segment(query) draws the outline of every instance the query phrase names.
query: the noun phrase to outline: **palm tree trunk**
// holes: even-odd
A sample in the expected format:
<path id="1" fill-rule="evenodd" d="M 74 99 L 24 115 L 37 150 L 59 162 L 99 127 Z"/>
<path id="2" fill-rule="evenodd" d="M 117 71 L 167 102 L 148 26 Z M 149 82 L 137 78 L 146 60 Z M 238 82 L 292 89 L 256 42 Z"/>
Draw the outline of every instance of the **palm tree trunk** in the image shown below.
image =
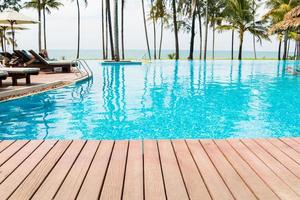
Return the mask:
<path id="1" fill-rule="evenodd" d="M 242 56 L 243 46 L 243 42 L 244 32 L 240 31 L 240 39 L 239 52 L 238 59 L 241 60 L 242 60 Z"/>
<path id="2" fill-rule="evenodd" d="M 257 59 L 256 48 L 255 35 L 253 35 L 253 46 L 254 58 Z M 253 27 L 255 24 L 255 7 L 254 9 L 255 5 L 255 0 L 252 0 L 252 4 L 253 16 Z"/>
<path id="3" fill-rule="evenodd" d="M 278 52 L 278 60 L 281 60 L 281 48 L 282 44 L 282 40 L 281 37 L 279 41 Z"/>
<path id="4" fill-rule="evenodd" d="M 124 11 L 125 7 L 124 9 L 125 4 L 125 0 L 122 0 L 121 7 L 121 43 L 122 57 L 123 61 L 125 59 L 125 55 L 124 44 Z"/>
<path id="5" fill-rule="evenodd" d="M 115 61 L 119 61 L 120 60 L 119 53 L 119 33 L 118 16 L 118 0 L 114 0 L 114 38 L 115 42 L 114 40 L 115 47 L 114 45 L 115 50 L 114 48 L 115 53 L 114 58 Z"/>
<path id="6" fill-rule="evenodd" d="M 300 42 L 298 39 L 296 42 L 297 49 L 297 53 L 295 57 L 296 57 L 296 60 L 300 60 Z M 300 35 L 298 32 L 298 37 L 300 40 Z"/>
<path id="7" fill-rule="evenodd" d="M 161 18 L 161 33 L 160 38 L 159 53 L 159 59 L 161 59 L 161 54 L 162 44 L 163 38 L 164 24 L 163 18 Z"/>
<path id="8" fill-rule="evenodd" d="M 198 6 L 198 16 L 199 30 L 200 43 L 199 46 L 200 46 L 199 49 L 199 57 L 200 61 L 202 58 L 202 23 L 200 11 L 200 9 Z"/>
<path id="9" fill-rule="evenodd" d="M 281 59 L 286 60 L 287 58 L 287 46 L 288 34 L 286 31 L 284 34 L 284 47 L 283 58 Z"/>
<path id="10" fill-rule="evenodd" d="M 109 58 L 108 57 L 108 45 L 109 47 L 108 40 L 109 36 L 108 31 L 108 12 L 106 7 L 105 9 L 105 45 L 106 43 L 105 48 L 105 59 Z"/>
<path id="11" fill-rule="evenodd" d="M 1 30 L 1 44 L 2 52 L 4 52 L 4 39 L 5 35 L 4 37 L 4 32 L 5 31 Z"/>
<path id="12" fill-rule="evenodd" d="M 289 58 L 290 44 L 290 39 L 288 39 L 287 53 L 287 58 Z"/>
<path id="13" fill-rule="evenodd" d="M 178 34 L 177 21 L 177 17 L 176 2 L 175 0 L 172 0 L 172 4 L 173 18 L 174 31 L 175 39 L 175 59 L 178 60 L 179 58 L 179 45 Z"/>
<path id="14" fill-rule="evenodd" d="M 41 25 L 42 27 L 41 20 L 41 4 L 40 0 L 37 0 L 37 4 L 38 16 L 38 21 L 41 23 L 38 23 L 38 48 L 40 52 L 42 48 L 42 42 L 41 35 L 42 29 Z"/>
<path id="15" fill-rule="evenodd" d="M 204 47 L 204 60 L 208 59 L 207 58 L 207 46 L 208 30 L 208 0 L 206 0 L 205 13 L 206 20 L 205 27 L 205 32 Z"/>
<path id="16" fill-rule="evenodd" d="M 192 22 L 191 33 L 190 48 L 188 59 L 191 60 L 193 60 L 194 46 L 195 29 L 195 22 L 196 16 L 196 12 L 195 10 L 193 11 Z"/>
<path id="17" fill-rule="evenodd" d="M 43 6 L 43 22 L 44 36 L 44 49 L 47 50 L 47 46 L 46 31 L 46 13 L 45 6 Z"/>
<path id="18" fill-rule="evenodd" d="M 234 29 L 232 29 L 232 33 L 231 44 L 231 60 L 235 59 L 234 58 Z"/>
<path id="19" fill-rule="evenodd" d="M 154 42 L 153 40 L 154 49 L 154 53 L 153 56 L 154 54 L 154 59 L 157 59 L 156 52 L 156 22 L 153 16 L 152 15 L 153 29 L 153 36 Z M 153 7 L 153 0 L 151 0 L 151 7 Z"/>
<path id="20" fill-rule="evenodd" d="M 148 54 L 150 61 L 151 59 L 151 55 L 149 43 L 148 34 L 146 20 L 145 11 L 144 0 L 142 0 L 142 6 L 143 14 L 144 26 L 146 39 Z"/>
<path id="21" fill-rule="evenodd" d="M 213 36 L 212 49 L 212 59 L 216 58 L 215 57 L 215 21 L 213 24 Z"/>
<path id="22" fill-rule="evenodd" d="M 78 59 L 80 55 L 80 9 L 79 0 L 76 0 L 77 8 L 77 24 L 78 22 L 77 27 L 77 50 L 76 59 Z"/>
<path id="23" fill-rule="evenodd" d="M 111 18 L 110 5 L 110 1 L 108 0 L 106 0 L 106 4 L 108 21 L 109 33 L 111 53 L 111 58 L 114 59 L 114 44 L 113 40 L 112 25 Z"/>
<path id="24" fill-rule="evenodd" d="M 103 59 L 106 59 L 105 44 L 105 37 L 104 33 L 105 35 L 104 24 L 104 0 L 102 0 L 102 4 L 101 8 L 102 6 L 101 10 L 102 8 L 101 13 L 102 21 L 101 26 L 102 24 L 101 28 L 102 34 L 102 49 Z"/>

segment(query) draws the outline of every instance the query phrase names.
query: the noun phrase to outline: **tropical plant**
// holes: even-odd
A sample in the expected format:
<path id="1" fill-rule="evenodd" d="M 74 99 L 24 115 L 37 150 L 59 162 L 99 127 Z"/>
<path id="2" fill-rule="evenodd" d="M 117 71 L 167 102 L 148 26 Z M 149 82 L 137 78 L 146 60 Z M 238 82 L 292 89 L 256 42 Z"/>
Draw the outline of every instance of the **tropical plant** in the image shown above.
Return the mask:
<path id="1" fill-rule="evenodd" d="M 8 9 L 11 10 L 19 11 L 22 7 L 21 4 L 21 0 L 1 0 L 0 3 L 0 12 L 1 12 Z"/>
<path id="2" fill-rule="evenodd" d="M 41 19 L 41 13 L 42 7 L 41 0 L 33 0 L 29 2 L 25 2 L 24 7 L 27 8 L 33 8 L 37 10 L 38 14 L 38 20 L 39 22 L 43 21 Z M 38 48 L 40 52 L 42 48 L 42 25 L 40 22 L 38 25 Z"/>
<path id="3" fill-rule="evenodd" d="M 124 44 L 124 16 L 125 4 L 125 0 L 122 0 L 121 3 L 121 43 L 122 57 L 123 61 L 125 59 L 125 55 Z"/>
<path id="4" fill-rule="evenodd" d="M 116 61 L 119 61 L 120 60 L 119 51 L 119 34 L 118 17 L 118 0 L 114 0 L 114 41 L 115 39 L 114 44 L 115 44 L 114 49 L 114 58 L 112 58 Z"/>
<path id="5" fill-rule="evenodd" d="M 155 20 L 155 25 L 159 20 L 160 22 L 160 38 L 159 47 L 158 54 L 159 52 L 158 58 L 161 59 L 161 53 L 163 38 L 164 27 L 168 25 L 170 16 L 167 11 L 166 4 L 165 0 L 156 0 L 153 4 L 151 8 L 150 15 L 150 20 L 151 18 L 154 22 Z M 156 47 L 155 48 L 156 50 Z"/>
<path id="6" fill-rule="evenodd" d="M 292 8 L 294 8 L 299 5 L 300 5 L 300 0 L 268 0 L 266 3 L 267 8 L 269 8 L 268 12 L 264 15 L 264 19 L 269 20 L 270 24 L 270 26 L 272 26 L 284 20 L 284 18 L 285 14 L 289 12 Z M 281 49 L 281 45 L 282 39 L 283 38 L 284 45 L 283 54 L 282 58 L 285 59 L 287 58 L 287 53 L 288 37 L 288 33 L 289 32 L 286 31 L 282 32 L 277 32 L 278 37 L 279 41 L 279 45 L 278 49 Z M 280 50 L 278 50 L 278 56 L 280 60 Z"/>
<path id="7" fill-rule="evenodd" d="M 151 55 L 149 43 L 148 33 L 146 19 L 144 0 L 142 0 L 142 6 L 143 16 L 144 26 L 146 41 L 147 46 L 148 54 L 149 59 L 151 60 Z"/>
<path id="8" fill-rule="evenodd" d="M 81 0 L 76 0 L 77 11 L 77 49 L 76 58 L 78 59 L 80 56 L 80 34 L 81 20 L 80 7 L 80 3 L 79 1 Z M 87 7 L 88 3 L 88 1 L 87 0 L 83 0 L 84 6 Z M 71 0 L 74 1 L 75 1 L 75 0 Z"/>
<path id="9" fill-rule="evenodd" d="M 176 1 L 177 0 L 172 0 L 172 7 L 173 23 L 174 28 L 175 44 L 175 59 L 178 60 L 179 58 L 179 45 L 178 30 L 177 17 Z"/>
<path id="10" fill-rule="evenodd" d="M 59 8 L 60 7 L 64 5 L 60 2 L 55 0 L 42 0 L 40 7 L 41 7 L 43 16 L 43 24 L 44 42 L 44 49 L 47 49 L 46 24 L 46 13 L 49 14 L 51 14 L 51 10 L 54 9 L 58 10 Z M 27 8 L 31 8 L 38 9 L 40 0 L 33 0 L 29 2 L 27 2 L 23 5 Z"/>
<path id="11" fill-rule="evenodd" d="M 241 60 L 242 56 L 244 37 L 245 32 L 249 32 L 254 35 L 255 35 L 258 41 L 261 42 L 263 38 L 264 39 L 269 40 L 266 30 L 266 29 L 262 21 L 257 21 L 253 23 L 253 15 L 251 11 L 251 6 L 249 0 L 228 0 L 227 3 L 226 8 L 225 8 L 227 13 L 231 13 L 229 18 L 227 20 L 228 24 L 223 24 L 218 27 L 218 29 L 222 31 L 225 30 L 232 30 L 232 29 L 236 30 L 239 34 L 239 41 L 240 39 L 239 50 L 238 59 Z"/>

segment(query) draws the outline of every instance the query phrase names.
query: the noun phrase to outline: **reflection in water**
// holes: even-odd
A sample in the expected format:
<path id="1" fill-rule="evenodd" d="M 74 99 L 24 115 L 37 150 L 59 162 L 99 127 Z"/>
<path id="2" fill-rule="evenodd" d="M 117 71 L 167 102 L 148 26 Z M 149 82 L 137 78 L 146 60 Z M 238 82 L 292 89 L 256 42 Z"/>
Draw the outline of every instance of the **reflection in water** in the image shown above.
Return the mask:
<path id="1" fill-rule="evenodd" d="M 300 136 L 299 120 L 300 114 L 299 100 L 300 90 L 297 86 L 300 82 L 300 77 L 286 74 L 286 67 L 298 65 L 293 62 L 289 63 L 270 61 L 210 61 L 206 62 L 174 61 L 163 61 L 139 66 L 99 66 L 95 63 L 94 70 L 94 78 L 65 88 L 21 99 L 0 104 L 0 139 L 115 139 L 200 138 L 260 137 L 281 136 Z"/>

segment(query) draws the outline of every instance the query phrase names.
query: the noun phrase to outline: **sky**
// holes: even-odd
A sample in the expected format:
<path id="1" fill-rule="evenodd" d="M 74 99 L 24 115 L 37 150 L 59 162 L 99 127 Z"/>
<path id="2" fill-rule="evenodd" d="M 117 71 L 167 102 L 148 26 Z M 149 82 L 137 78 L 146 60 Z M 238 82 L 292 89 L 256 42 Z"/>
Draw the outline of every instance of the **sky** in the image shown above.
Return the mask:
<path id="1" fill-rule="evenodd" d="M 76 3 L 71 1 L 61 0 L 65 7 L 61 7 L 60 10 L 53 10 L 51 14 L 47 16 L 47 42 L 48 49 L 75 49 L 77 44 L 77 16 Z M 88 0 L 88 5 L 85 9 L 83 2 L 81 8 L 81 49 L 101 49 L 102 45 L 101 40 L 101 0 Z M 127 0 L 125 7 L 125 28 L 124 32 L 125 38 L 125 49 L 146 49 L 145 37 L 142 13 L 141 0 Z M 22 49 L 37 49 L 37 42 L 38 30 L 37 25 L 25 25 L 30 29 L 23 31 L 18 31 L 16 35 L 18 46 Z M 228 32 L 216 33 L 215 50 L 230 50 L 231 46 L 231 31 L 226 31 Z M 257 51 L 277 51 L 278 42 L 275 37 L 271 37 L 272 42 L 263 41 L 262 47 L 258 42 L 257 45 Z M 163 49 L 174 49 L 174 33 L 169 30 L 164 31 Z M 189 49 L 190 35 L 182 32 L 179 35 L 180 49 L 185 50 Z M 253 50 L 252 36 L 246 33 L 244 44 L 244 50 Z M 37 20 L 37 14 L 36 10 L 30 9 L 24 9 L 20 12 Z M 150 44 L 153 48 L 153 29 L 152 24 L 149 20 L 148 25 Z M 208 41 L 208 50 L 212 49 L 212 35 L 210 30 Z M 195 48 L 198 49 L 199 43 L 199 34 L 197 30 L 197 34 L 195 40 Z M 238 48 L 238 39 L 236 33 L 235 46 L 236 51 Z M 264 11 L 263 7 L 259 12 L 261 16 Z M 146 1 L 146 6 L 149 10 L 149 2 Z"/>

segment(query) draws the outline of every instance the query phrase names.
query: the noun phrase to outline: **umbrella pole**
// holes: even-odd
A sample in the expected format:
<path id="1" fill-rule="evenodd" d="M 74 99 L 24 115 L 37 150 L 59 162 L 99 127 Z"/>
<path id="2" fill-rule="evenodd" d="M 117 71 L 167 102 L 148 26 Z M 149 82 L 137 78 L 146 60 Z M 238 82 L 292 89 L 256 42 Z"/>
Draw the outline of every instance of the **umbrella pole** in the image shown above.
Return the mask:
<path id="1" fill-rule="evenodd" d="M 15 49 L 15 35 L 13 26 L 14 22 L 15 21 L 11 21 L 11 25 L 12 35 L 12 42 L 13 52 Z"/>
<path id="2" fill-rule="evenodd" d="M 4 48 L 4 52 L 8 52 L 6 50 L 6 28 L 3 28 L 3 34 Z"/>

